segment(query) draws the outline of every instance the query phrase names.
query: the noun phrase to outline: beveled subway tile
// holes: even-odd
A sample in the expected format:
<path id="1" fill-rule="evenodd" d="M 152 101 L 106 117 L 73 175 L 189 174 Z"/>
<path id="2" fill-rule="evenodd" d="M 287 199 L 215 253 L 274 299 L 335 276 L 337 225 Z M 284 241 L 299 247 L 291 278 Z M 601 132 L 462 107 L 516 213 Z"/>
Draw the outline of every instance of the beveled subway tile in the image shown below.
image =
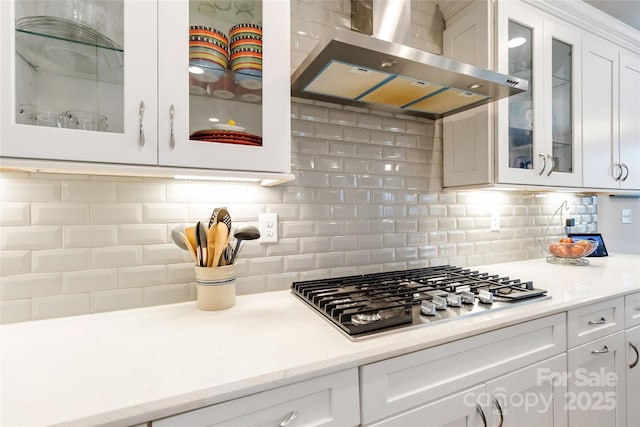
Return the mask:
<path id="1" fill-rule="evenodd" d="M 298 175 L 300 179 L 299 183 L 303 186 L 308 187 L 329 187 L 330 179 L 330 174 L 326 172 L 300 171 Z"/>
<path id="2" fill-rule="evenodd" d="M 349 235 L 354 234 L 352 235 L 365 234 L 371 232 L 371 221 L 365 220 L 348 220 L 344 222 L 345 234 Z"/>
<path id="3" fill-rule="evenodd" d="M 371 252 L 368 250 L 357 250 L 345 252 L 345 266 L 355 266 L 369 264 L 371 261 Z"/>
<path id="4" fill-rule="evenodd" d="M 142 264 L 142 246 L 113 246 L 113 247 L 91 248 L 91 268 L 102 268 L 119 267 L 136 266 Z"/>
<path id="5" fill-rule="evenodd" d="M 329 268 L 333 267 L 337 265 L 345 265 L 345 252 L 328 252 L 326 253 L 316 253 L 316 264 L 315 268 L 320 269 Z M 309 280 L 304 278 L 303 280 Z"/>
<path id="6" fill-rule="evenodd" d="M 389 247 L 393 248 L 402 247 L 406 246 L 406 235 L 403 233 L 388 233 L 383 235 L 383 239 L 384 247 Z"/>
<path id="7" fill-rule="evenodd" d="M 331 173 L 330 176 L 330 184 L 332 188 L 356 188 L 358 184 L 358 180 L 356 174 L 346 173 Z"/>
<path id="8" fill-rule="evenodd" d="M 300 104 L 298 107 L 298 114 L 299 118 L 305 120 L 325 122 L 329 122 L 329 108 L 311 104 Z"/>
<path id="9" fill-rule="evenodd" d="M 356 123 L 356 113 L 352 111 L 345 110 L 336 108 L 331 108 L 329 111 L 329 119 L 331 123 L 347 126 L 354 126 Z"/>
<path id="10" fill-rule="evenodd" d="M 314 123 L 314 136 L 317 138 L 324 138 L 332 140 L 341 140 L 343 137 L 343 127 L 338 125 L 318 123 Z"/>
<path id="11" fill-rule="evenodd" d="M 117 270 L 117 288 L 139 288 L 149 286 L 160 285 L 166 283 L 166 270 L 164 265 L 152 265 L 148 266 L 142 266 L 119 268 Z"/>
<path id="12" fill-rule="evenodd" d="M 166 223 L 168 222 L 173 223 L 186 222 L 188 219 L 188 206 L 181 204 L 164 204 L 146 203 L 142 205 L 142 219 L 144 223 Z"/>
<path id="13" fill-rule="evenodd" d="M 287 221 L 282 224 L 283 233 L 283 237 L 289 238 L 292 237 L 300 237 L 311 236 L 315 235 L 315 221 L 301 221 L 291 222 Z"/>
<path id="14" fill-rule="evenodd" d="M 417 137 L 414 135 L 396 135 L 395 138 L 395 147 L 413 148 L 417 148 Z"/>
<path id="15" fill-rule="evenodd" d="M 300 254 L 317 253 L 325 253 L 329 251 L 331 246 L 331 242 L 330 237 L 323 236 L 321 237 L 304 237 L 299 239 L 300 247 Z"/>
<path id="16" fill-rule="evenodd" d="M 381 175 L 388 175 L 394 173 L 394 163 L 390 161 L 376 160 L 369 160 L 369 167 L 368 172 L 372 174 Z"/>
<path id="17" fill-rule="evenodd" d="M 31 320 L 31 299 L 21 299 L 19 300 L 12 300 L 0 301 L 0 324 L 7 324 Z"/>
<path id="18" fill-rule="evenodd" d="M 2 202 L 0 205 L 0 227 L 13 226 L 25 226 L 30 224 L 31 220 L 31 212 L 30 203 L 26 202 Z"/>
<path id="19" fill-rule="evenodd" d="M 400 232 L 411 233 L 417 232 L 417 220 L 415 219 L 397 219 L 396 222 L 396 232 Z"/>
<path id="20" fill-rule="evenodd" d="M 365 203 L 369 203 L 370 199 L 370 191 L 363 189 L 346 189 L 342 190 L 343 198 L 342 202 L 357 204 Z"/>
<path id="21" fill-rule="evenodd" d="M 330 220 L 332 221 L 325 221 L 321 220 L 316 222 L 316 229 L 315 236 L 332 236 L 339 235 L 343 233 L 343 222 L 339 221 Z"/>
<path id="22" fill-rule="evenodd" d="M 117 232 L 118 244 L 123 245 L 161 244 L 167 242 L 167 237 L 173 227 L 162 224 L 125 224 L 117 226 Z"/>
<path id="23" fill-rule="evenodd" d="M 307 204 L 305 205 L 299 205 L 299 210 L 300 220 L 327 220 L 331 218 L 331 209 L 329 205 L 319 204 Z"/>
<path id="24" fill-rule="evenodd" d="M 381 189 L 382 187 L 383 181 L 382 177 L 377 175 L 361 174 L 357 174 L 357 187 L 360 188 Z"/>
<path id="25" fill-rule="evenodd" d="M 345 127 L 343 134 L 343 140 L 345 141 L 361 143 L 368 143 L 371 137 L 370 135 L 370 131 L 366 129 L 357 128 L 353 127 Z"/>
<path id="26" fill-rule="evenodd" d="M 391 132 L 383 131 L 376 131 L 372 130 L 370 133 L 371 144 L 372 143 L 377 145 L 392 146 L 395 144 L 395 134 Z"/>
<path id="27" fill-rule="evenodd" d="M 32 319 L 35 320 L 61 317 L 84 314 L 89 314 L 91 311 L 90 294 L 85 293 L 79 294 L 61 295 L 41 297 L 32 299 Z"/>
<path id="28" fill-rule="evenodd" d="M 357 145 L 352 142 L 346 142 L 330 141 L 330 155 L 338 157 L 357 157 Z"/>
<path id="29" fill-rule="evenodd" d="M 90 205 L 85 203 L 31 203 L 31 216 L 33 225 L 63 225 L 86 224 L 90 224 Z"/>
<path id="30" fill-rule="evenodd" d="M 370 233 L 382 234 L 395 232 L 395 220 L 390 218 L 385 218 L 385 219 L 373 221 L 370 222 Z"/>
<path id="31" fill-rule="evenodd" d="M 143 296 L 142 295 L 143 292 L 141 288 L 135 288 L 133 289 L 118 289 L 106 291 L 100 291 L 91 293 L 91 311 L 95 313 L 128 309 L 142 307 Z"/>
<path id="32" fill-rule="evenodd" d="M 94 270 L 87 270 L 67 272 L 62 272 L 62 293 L 67 294 L 73 294 L 100 291 L 117 288 L 117 269 L 96 269 Z"/>
<path id="33" fill-rule="evenodd" d="M 327 204 L 331 204 L 340 203 L 344 202 L 344 198 L 343 191 L 347 191 L 345 190 L 331 188 L 329 189 L 320 188 L 315 190 L 315 195 L 314 200 L 318 203 Z"/>
<path id="34" fill-rule="evenodd" d="M 116 183 L 116 200 L 120 202 L 154 202 L 159 203 L 166 202 L 167 191 L 165 183 L 150 183 L 129 182 L 125 183 Z"/>
<path id="35" fill-rule="evenodd" d="M 333 205 L 331 208 L 331 219 L 344 220 L 350 220 L 358 218 L 358 211 L 356 205 L 349 205 L 343 204 L 345 205 Z"/>
<path id="36" fill-rule="evenodd" d="M 357 117 L 357 127 L 371 129 L 382 130 L 382 118 L 378 116 L 368 114 L 364 114 L 358 113 L 356 117 Z"/>
<path id="37" fill-rule="evenodd" d="M 445 218 L 438 218 L 438 230 L 442 231 L 453 230 L 456 228 L 456 222 L 455 218 L 451 218 L 447 217 Z"/>
<path id="38" fill-rule="evenodd" d="M 293 187 L 283 188 L 283 202 L 287 204 L 297 203 L 302 202 L 309 202 L 314 201 L 314 188 Z"/>
<path id="39" fill-rule="evenodd" d="M 271 291 L 280 290 L 286 290 L 290 289 L 292 282 L 299 280 L 299 274 L 296 272 L 291 272 L 289 273 L 284 273 L 271 275 L 267 277 L 267 290 Z"/>
<path id="40" fill-rule="evenodd" d="M 406 128 L 406 121 L 404 120 L 388 117 L 382 117 L 382 126 L 383 130 L 395 132 L 404 132 Z"/>
<path id="41" fill-rule="evenodd" d="M 371 250 L 371 262 L 375 264 L 391 263 L 395 261 L 395 248 L 386 248 L 384 249 Z"/>
<path id="42" fill-rule="evenodd" d="M 263 275 L 258 276 L 239 277 L 236 282 L 236 295 L 242 295 L 263 292 L 267 291 L 267 276 Z"/>
<path id="43" fill-rule="evenodd" d="M 383 218 L 384 214 L 384 207 L 380 205 L 365 204 L 357 205 L 357 218 L 364 219 L 376 219 Z"/>
<path id="44" fill-rule="evenodd" d="M 42 296 L 55 295 L 60 294 L 61 288 L 61 273 L 37 273 L 35 274 L 24 274 L 12 276 L 4 276 L 0 277 L 0 299 L 5 300 L 31 298 Z"/>
<path id="45" fill-rule="evenodd" d="M 31 251 L 2 251 L 0 254 L 0 276 L 7 276 L 23 274 L 29 274 L 31 265 L 30 257 Z"/>
<path id="46" fill-rule="evenodd" d="M 295 255 L 300 253 L 300 239 L 296 238 L 283 238 L 278 240 L 278 245 L 267 245 L 266 250 L 266 254 L 268 257 L 275 256 L 291 255 Z"/>
<path id="47" fill-rule="evenodd" d="M 357 147 L 357 156 L 362 159 L 362 158 L 369 159 L 382 159 L 383 157 L 382 152 L 383 154 L 383 147 L 374 145 L 358 144 Z"/>
<path id="48" fill-rule="evenodd" d="M 147 245 L 142 246 L 142 263 L 146 265 L 158 265 L 189 262 L 192 258 L 188 251 L 180 249 L 173 243 L 167 243 L 169 244 Z"/>
<path id="49" fill-rule="evenodd" d="M 418 247 L 402 247 L 395 249 L 396 255 L 396 261 L 409 261 L 418 259 Z"/>
<path id="50" fill-rule="evenodd" d="M 302 271 L 313 269 L 315 266 L 315 254 L 305 254 L 303 255 L 299 255 L 287 256 L 283 257 L 284 268 L 284 272 L 286 273 Z"/>
<path id="51" fill-rule="evenodd" d="M 428 234 L 424 232 L 413 232 L 407 234 L 407 245 L 409 246 L 413 246 L 424 245 L 428 244 Z"/>
<path id="52" fill-rule="evenodd" d="M 166 280 L 167 284 L 180 283 L 187 283 L 195 281 L 195 277 L 194 262 L 187 262 L 189 263 L 169 264 L 166 265 Z"/>
<path id="53" fill-rule="evenodd" d="M 405 177 L 399 176 L 383 176 L 382 179 L 382 184 L 383 188 L 388 189 L 402 189 L 411 188 L 407 186 L 407 181 Z"/>
<path id="54" fill-rule="evenodd" d="M 409 177 L 413 177 L 417 176 L 417 165 L 413 163 L 396 162 L 393 169 L 395 174 L 397 175 Z"/>
<path id="55" fill-rule="evenodd" d="M 142 205 L 137 203 L 108 203 L 104 204 L 100 203 L 91 204 L 91 224 L 119 224 L 142 223 Z"/>
<path id="56" fill-rule="evenodd" d="M 345 251 L 354 250 L 358 249 L 358 236 L 348 235 L 344 235 L 342 236 L 335 236 L 331 238 L 331 251 Z"/>
<path id="57" fill-rule="evenodd" d="M 166 304 L 171 304 L 190 301 L 192 299 L 190 293 L 188 284 L 173 284 L 169 285 L 153 286 L 142 288 L 143 302 L 143 306 L 152 306 Z"/>
<path id="58" fill-rule="evenodd" d="M 407 155 L 407 150 L 403 148 L 399 147 L 382 147 L 382 159 L 389 160 L 399 161 L 403 161 L 408 160 Z"/>
<path id="59" fill-rule="evenodd" d="M 301 137 L 298 146 L 299 146 L 298 151 L 300 153 L 307 154 L 311 154 L 328 155 L 330 151 L 329 150 L 330 144 L 328 140 L 324 139 L 311 138 L 307 137 Z"/>
<path id="60" fill-rule="evenodd" d="M 314 127 L 312 122 L 298 119 L 292 119 L 291 122 L 291 129 L 292 135 L 297 136 L 307 136 L 314 137 Z"/>
<path id="61" fill-rule="evenodd" d="M 383 239 L 382 234 L 372 234 L 370 235 L 365 235 L 357 236 L 357 248 L 361 250 L 379 249 L 383 249 Z"/>
<path id="62" fill-rule="evenodd" d="M 80 181 L 62 181 L 62 200 L 66 202 L 116 202 L 116 184 L 112 182 Z"/>
<path id="63" fill-rule="evenodd" d="M 0 201 L 5 202 L 57 202 L 62 200 L 62 192 L 60 180 L 21 179 L 0 178 Z"/>
<path id="64" fill-rule="evenodd" d="M 339 158 L 330 157 L 316 156 L 314 163 L 315 163 L 314 170 L 319 171 L 328 171 L 332 172 L 337 171 L 343 171 L 343 160 Z"/>
<path id="65" fill-rule="evenodd" d="M 346 158 L 343 159 L 344 163 L 344 171 L 352 173 L 365 173 L 369 172 L 369 160 L 363 159 L 358 159 Z"/>
<path id="66" fill-rule="evenodd" d="M 372 196 L 371 198 L 373 202 L 378 203 L 391 203 L 397 200 L 396 192 L 389 190 L 374 190 L 370 192 Z"/>
<path id="67" fill-rule="evenodd" d="M 59 249 L 37 250 L 31 252 L 31 271 L 35 273 L 47 273 L 82 270 L 90 268 L 90 249 L 86 248 L 79 248 L 77 249 Z"/>
<path id="68" fill-rule="evenodd" d="M 105 246 L 113 246 L 117 244 L 117 229 L 115 225 L 77 225 L 73 226 L 67 226 L 63 227 L 63 248 L 85 248 Z"/>

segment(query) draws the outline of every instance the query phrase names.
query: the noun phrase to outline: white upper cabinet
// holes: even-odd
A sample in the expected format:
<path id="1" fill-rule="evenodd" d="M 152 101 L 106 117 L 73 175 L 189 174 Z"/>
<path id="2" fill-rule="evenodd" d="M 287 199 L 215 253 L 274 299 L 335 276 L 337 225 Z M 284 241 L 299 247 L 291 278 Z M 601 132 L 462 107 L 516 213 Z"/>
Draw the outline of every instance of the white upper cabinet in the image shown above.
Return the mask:
<path id="1" fill-rule="evenodd" d="M 584 75 L 583 139 L 584 143 L 584 185 L 588 187 L 608 189 L 640 189 L 640 102 L 640 57 L 624 50 L 614 44 L 593 35 L 584 37 L 583 57 Z"/>
<path id="2" fill-rule="evenodd" d="M 580 185 L 582 177 L 581 162 L 581 136 L 579 127 L 581 71 L 579 56 L 581 49 L 580 32 L 572 26 L 521 2 L 473 2 L 449 20 L 444 35 L 444 53 L 458 59 L 524 79 L 529 82 L 529 90 L 485 107 L 445 119 L 444 132 L 444 187 L 462 187 L 472 185 L 508 184 L 563 187 Z M 495 6 L 496 22 L 492 21 Z M 496 50 L 486 47 L 496 45 Z"/>
<path id="3" fill-rule="evenodd" d="M 157 29 L 156 4 L 152 2 L 126 2 L 119 0 L 104 2 L 90 2 L 18 0 L 0 2 L 1 61 L 0 84 L 3 93 L 0 99 L 1 138 L 0 153 L 3 157 L 13 157 L 153 165 L 157 163 L 156 129 L 157 81 L 156 35 Z"/>
<path id="4" fill-rule="evenodd" d="M 581 143 L 579 127 L 580 92 L 576 87 L 580 87 L 580 33 L 569 25 L 559 23 L 532 8 L 513 2 L 498 3 L 498 71 L 529 80 L 529 91 L 499 101 L 497 134 L 498 144 L 497 168 L 498 182 L 510 184 L 532 184 L 544 186 L 579 186 L 581 182 Z"/>
<path id="5" fill-rule="evenodd" d="M 15 0 L 0 2 L 1 46 L 0 82 L 2 90 L 0 101 L 1 156 L 6 159 L 37 159 L 85 162 L 82 170 L 91 172 L 92 165 L 132 165 L 154 166 L 153 171 L 185 172 L 214 170 L 252 173 L 290 174 L 290 6 L 288 0 L 179 1 L 69 0 Z"/>

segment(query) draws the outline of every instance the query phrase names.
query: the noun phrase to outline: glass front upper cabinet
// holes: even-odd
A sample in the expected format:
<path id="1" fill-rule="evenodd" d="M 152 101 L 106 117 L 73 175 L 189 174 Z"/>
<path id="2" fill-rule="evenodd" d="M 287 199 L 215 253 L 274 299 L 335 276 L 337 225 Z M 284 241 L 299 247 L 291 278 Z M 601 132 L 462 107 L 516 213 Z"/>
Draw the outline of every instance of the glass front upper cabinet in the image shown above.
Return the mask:
<path id="1" fill-rule="evenodd" d="M 572 94 L 572 46 L 556 39 L 552 39 L 552 107 L 552 144 L 553 172 L 573 173 L 573 132 L 572 119 L 573 115 Z"/>
<path id="2" fill-rule="evenodd" d="M 15 120 L 16 124 L 118 133 L 124 132 L 124 15 L 123 0 L 100 1 L 82 0 L 17 0 L 15 8 Z"/>
<path id="3" fill-rule="evenodd" d="M 508 148 L 509 168 L 532 169 L 536 160 L 534 156 L 534 131 L 533 96 L 535 85 L 533 69 L 534 65 L 533 52 L 533 33 L 532 29 L 513 21 L 508 22 L 508 54 L 509 74 L 513 76 L 527 80 L 529 85 L 528 91 L 509 97 Z"/>

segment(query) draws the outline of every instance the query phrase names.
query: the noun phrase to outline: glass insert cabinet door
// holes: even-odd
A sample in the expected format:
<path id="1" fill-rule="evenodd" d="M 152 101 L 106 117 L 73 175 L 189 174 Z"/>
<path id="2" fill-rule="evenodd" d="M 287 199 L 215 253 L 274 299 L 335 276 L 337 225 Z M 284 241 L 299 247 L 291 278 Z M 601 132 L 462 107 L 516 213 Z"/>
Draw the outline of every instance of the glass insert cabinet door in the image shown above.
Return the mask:
<path id="1" fill-rule="evenodd" d="M 290 81 L 289 2 L 285 0 L 191 0 L 187 2 L 159 2 L 160 35 L 159 68 L 160 95 L 159 106 L 159 162 L 164 165 L 252 171 L 290 172 Z"/>
<path id="2" fill-rule="evenodd" d="M 2 157 L 11 157 L 149 164 L 157 164 L 156 131 L 156 111 L 157 101 L 155 35 L 157 8 L 153 2 L 126 2 L 122 0 L 15 0 L 0 2 L 2 42 L 1 87 Z M 140 22 L 145 22 L 144 31 L 140 31 Z"/>

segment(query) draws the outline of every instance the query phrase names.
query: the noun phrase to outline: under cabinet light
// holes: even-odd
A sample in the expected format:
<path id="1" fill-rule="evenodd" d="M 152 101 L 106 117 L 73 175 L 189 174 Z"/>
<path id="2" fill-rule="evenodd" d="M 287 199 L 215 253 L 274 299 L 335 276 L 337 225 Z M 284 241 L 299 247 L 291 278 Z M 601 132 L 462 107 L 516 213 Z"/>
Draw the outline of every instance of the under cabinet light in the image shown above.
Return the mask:
<path id="1" fill-rule="evenodd" d="M 174 175 L 173 178 L 179 180 L 193 180 L 216 181 L 222 181 L 245 182 L 258 182 L 262 181 L 258 178 L 235 177 L 215 176 L 193 175 Z"/>

